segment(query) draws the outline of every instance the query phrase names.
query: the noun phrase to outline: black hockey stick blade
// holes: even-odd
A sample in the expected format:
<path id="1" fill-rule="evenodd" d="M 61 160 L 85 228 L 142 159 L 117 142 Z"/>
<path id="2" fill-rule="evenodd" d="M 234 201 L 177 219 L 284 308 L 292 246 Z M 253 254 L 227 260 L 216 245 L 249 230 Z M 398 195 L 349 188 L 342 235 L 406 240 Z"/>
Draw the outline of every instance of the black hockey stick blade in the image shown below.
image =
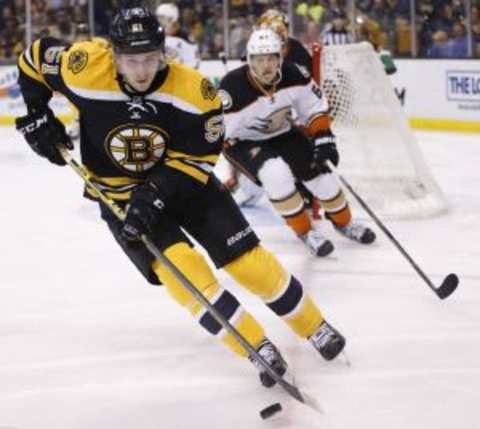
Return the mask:
<path id="1" fill-rule="evenodd" d="M 441 299 L 444 299 L 451 295 L 456 289 L 458 285 L 459 281 L 457 274 L 451 273 L 444 280 L 438 289 L 436 289 L 437 296 Z"/>
<path id="2" fill-rule="evenodd" d="M 287 381 L 282 376 L 278 376 L 277 382 L 290 396 L 298 401 L 303 404 L 309 407 L 313 410 L 323 415 L 323 410 L 318 401 L 312 396 L 304 391 L 300 391 L 300 390 L 296 385 L 294 381 Z"/>

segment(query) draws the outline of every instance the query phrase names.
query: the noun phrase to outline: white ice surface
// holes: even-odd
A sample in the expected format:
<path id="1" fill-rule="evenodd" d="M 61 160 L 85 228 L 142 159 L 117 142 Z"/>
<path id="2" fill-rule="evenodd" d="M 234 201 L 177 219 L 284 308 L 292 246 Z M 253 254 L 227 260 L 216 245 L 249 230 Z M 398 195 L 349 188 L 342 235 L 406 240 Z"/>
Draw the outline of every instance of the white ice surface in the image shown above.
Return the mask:
<path id="1" fill-rule="evenodd" d="M 187 313 L 170 300 L 163 288 L 150 287 L 128 262 L 101 221 L 93 204 L 81 198 L 82 182 L 67 168 L 57 168 L 36 157 L 10 128 L 0 129 L 0 255 L 0 428 L 37 429 L 129 429 L 219 428 L 226 429 L 286 428 L 305 429 L 479 429 L 480 379 L 480 173 L 480 137 L 454 134 L 417 134 L 428 163 L 452 206 L 448 215 L 428 220 L 388 223 L 393 232 L 437 285 L 449 271 L 458 273 L 461 281 L 458 291 L 445 301 L 438 300 L 381 232 L 377 243 L 368 248 L 356 245 L 328 231 L 337 248 L 333 256 L 322 260 L 311 258 L 302 245 L 266 208 L 251 209 L 247 215 L 266 244 L 303 283 L 320 304 L 325 314 L 347 337 L 347 351 L 352 365 L 323 361 L 306 342 L 298 340 L 261 302 L 245 293 L 221 272 L 220 279 L 264 325 L 269 336 L 283 351 L 301 385 L 318 399 L 326 412 L 321 416 L 294 402 L 277 388 L 269 390 L 262 388 L 250 363 L 237 358 L 198 328 Z M 284 411 L 266 422 L 259 419 L 258 410 L 276 401 L 282 402 Z"/>

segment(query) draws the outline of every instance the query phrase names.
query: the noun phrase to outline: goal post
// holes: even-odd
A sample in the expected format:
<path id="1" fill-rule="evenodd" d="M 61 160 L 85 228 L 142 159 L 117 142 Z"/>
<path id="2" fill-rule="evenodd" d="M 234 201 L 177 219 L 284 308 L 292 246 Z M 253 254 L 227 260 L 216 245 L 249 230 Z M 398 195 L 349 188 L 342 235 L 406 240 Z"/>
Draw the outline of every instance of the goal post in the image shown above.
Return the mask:
<path id="1" fill-rule="evenodd" d="M 313 45 L 313 65 L 312 76 L 319 83 L 329 102 L 332 119 L 332 130 L 336 134 L 340 153 L 340 168 L 373 210 L 383 217 L 398 219 L 427 217 L 447 211 L 447 204 L 426 163 L 400 103 L 384 70 L 382 62 L 370 43 L 363 42 L 352 44 L 327 46 Z"/>

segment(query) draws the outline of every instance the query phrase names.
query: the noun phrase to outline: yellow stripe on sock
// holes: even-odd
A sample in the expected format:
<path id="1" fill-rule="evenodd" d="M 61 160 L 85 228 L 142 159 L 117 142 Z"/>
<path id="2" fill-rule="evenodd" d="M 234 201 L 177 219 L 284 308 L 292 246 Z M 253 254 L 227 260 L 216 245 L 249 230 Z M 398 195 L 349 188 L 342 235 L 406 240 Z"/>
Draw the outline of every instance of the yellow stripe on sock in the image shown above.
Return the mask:
<path id="1" fill-rule="evenodd" d="M 243 313 L 234 325 L 234 326 L 244 337 L 251 346 L 256 349 L 266 336 L 261 325 L 247 312 L 243 310 Z M 233 351 L 241 356 L 248 357 L 248 353 L 232 335 L 226 332 L 221 341 L 226 344 Z"/>
<path id="2" fill-rule="evenodd" d="M 300 308 L 291 316 L 287 318 L 284 318 L 285 322 L 291 327 L 294 332 L 302 338 L 306 338 L 312 335 L 321 323 L 323 321 L 323 317 L 319 309 L 307 294 L 304 298 Z"/>

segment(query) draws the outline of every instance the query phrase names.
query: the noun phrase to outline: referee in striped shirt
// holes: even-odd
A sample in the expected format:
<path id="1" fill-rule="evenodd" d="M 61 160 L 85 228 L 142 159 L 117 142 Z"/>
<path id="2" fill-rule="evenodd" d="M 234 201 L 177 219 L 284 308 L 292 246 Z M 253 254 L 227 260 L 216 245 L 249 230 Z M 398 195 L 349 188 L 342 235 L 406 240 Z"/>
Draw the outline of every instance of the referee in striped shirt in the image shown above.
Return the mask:
<path id="1" fill-rule="evenodd" d="M 345 12 L 339 9 L 334 9 L 331 13 L 331 22 L 330 26 L 326 29 L 322 35 L 322 41 L 323 45 L 336 45 L 353 43 L 354 41 L 353 36 L 347 28 L 347 17 Z"/>

